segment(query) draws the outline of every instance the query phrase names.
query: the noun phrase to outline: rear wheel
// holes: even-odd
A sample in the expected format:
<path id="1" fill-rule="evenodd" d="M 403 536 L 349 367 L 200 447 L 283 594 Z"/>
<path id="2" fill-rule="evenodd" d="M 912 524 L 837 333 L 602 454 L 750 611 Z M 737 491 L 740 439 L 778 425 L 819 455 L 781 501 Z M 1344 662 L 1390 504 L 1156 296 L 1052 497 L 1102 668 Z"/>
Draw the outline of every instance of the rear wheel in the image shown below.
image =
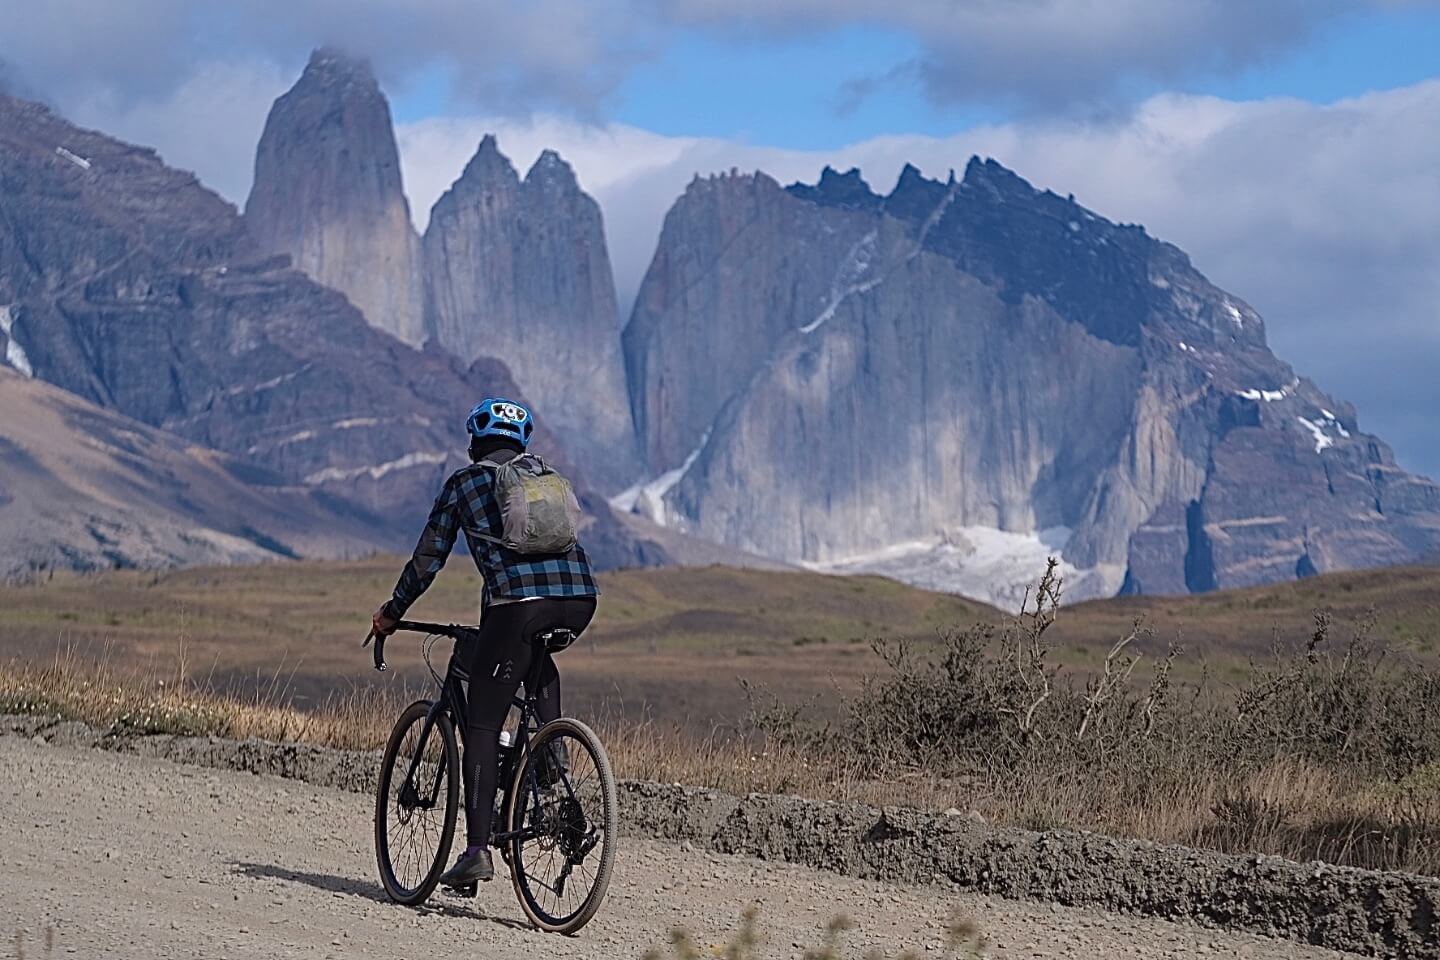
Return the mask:
<path id="1" fill-rule="evenodd" d="M 548 723 L 537 732 L 516 772 L 506 811 L 506 831 L 517 834 L 507 842 L 507 857 L 516 894 L 527 916 L 540 929 L 568 934 L 577 931 L 592 919 L 604 898 L 612 872 L 617 843 L 618 799 L 608 757 L 597 735 L 586 725 L 568 717 Z"/>
<path id="2" fill-rule="evenodd" d="M 377 788 L 375 815 L 375 847 L 381 881 L 390 898 L 407 906 L 422 903 L 432 893 L 447 863 L 455 831 L 459 804 L 460 765 L 455 733 L 450 718 L 442 712 L 431 725 L 427 721 L 432 705 L 429 701 L 416 701 L 402 713 L 393 730 L 383 756 Z"/>

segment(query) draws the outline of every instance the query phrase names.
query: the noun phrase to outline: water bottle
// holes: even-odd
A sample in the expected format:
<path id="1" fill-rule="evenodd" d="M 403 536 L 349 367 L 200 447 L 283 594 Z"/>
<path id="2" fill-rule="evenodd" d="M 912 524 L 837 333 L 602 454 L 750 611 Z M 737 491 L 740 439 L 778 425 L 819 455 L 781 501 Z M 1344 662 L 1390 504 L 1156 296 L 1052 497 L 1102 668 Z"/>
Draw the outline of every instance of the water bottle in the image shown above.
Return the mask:
<path id="1" fill-rule="evenodd" d="M 503 786 L 509 777 L 511 749 L 513 745 L 514 739 L 510 731 L 501 729 L 498 736 L 498 748 L 497 755 L 500 785 L 502 789 L 497 789 L 492 814 L 492 832 L 498 832 L 501 828 L 502 818 L 501 803 Z"/>

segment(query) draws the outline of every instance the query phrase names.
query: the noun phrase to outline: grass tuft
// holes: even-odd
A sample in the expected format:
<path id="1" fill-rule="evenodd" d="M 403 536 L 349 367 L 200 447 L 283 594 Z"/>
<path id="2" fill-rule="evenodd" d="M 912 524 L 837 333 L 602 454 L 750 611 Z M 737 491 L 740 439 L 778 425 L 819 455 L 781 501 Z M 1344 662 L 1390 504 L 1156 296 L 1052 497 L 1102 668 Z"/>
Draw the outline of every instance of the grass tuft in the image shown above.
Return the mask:
<path id="1" fill-rule="evenodd" d="M 644 954 L 644 960 L 708 960 L 758 960 L 765 941 L 759 929 L 759 908 L 753 905 L 743 912 L 738 926 L 725 943 L 702 948 L 686 930 L 679 928 L 671 931 L 668 954 L 660 949 L 653 949 Z M 956 915 L 945 926 L 939 954 L 931 951 L 930 956 L 948 957 L 957 960 L 978 960 L 986 943 L 976 924 L 967 917 Z M 847 933 L 855 929 L 855 924 L 845 915 L 837 915 L 828 922 L 817 945 L 802 949 L 802 960 L 841 960 Z M 900 960 L 917 960 L 923 955 L 920 950 L 901 946 L 895 955 Z M 866 952 L 866 960 L 882 960 L 887 954 L 877 948 Z"/>

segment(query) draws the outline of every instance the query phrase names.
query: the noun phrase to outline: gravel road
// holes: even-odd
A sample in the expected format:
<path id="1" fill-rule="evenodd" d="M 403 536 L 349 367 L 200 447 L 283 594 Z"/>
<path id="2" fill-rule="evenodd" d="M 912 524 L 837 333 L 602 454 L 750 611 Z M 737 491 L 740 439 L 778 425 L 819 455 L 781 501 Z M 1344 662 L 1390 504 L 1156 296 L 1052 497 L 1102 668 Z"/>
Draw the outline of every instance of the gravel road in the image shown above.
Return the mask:
<path id="1" fill-rule="evenodd" d="M 376 882 L 371 839 L 371 808 L 367 798 L 298 782 L 0 737 L 0 892 L 13 929 L 0 929 L 0 955 L 46 956 L 45 930 L 52 927 L 54 957 L 423 957 L 462 955 L 473 957 L 635 958 L 665 943 L 670 929 L 683 926 L 701 945 L 723 942 L 748 904 L 760 904 L 763 957 L 794 957 L 818 941 L 827 919 L 841 912 L 857 924 L 846 940 L 848 957 L 877 947 L 892 956 L 906 946 L 937 957 L 944 923 L 957 912 L 976 921 L 989 942 L 985 955 L 1000 958 L 1353 957 L 1290 943 L 1084 909 L 1004 901 L 940 888 L 879 884 L 776 863 L 710 854 L 638 839 L 625 839 L 609 897 L 596 920 L 575 938 L 542 934 L 529 929 L 505 879 L 484 886 L 478 899 L 463 902 L 437 895 L 424 910 L 391 905 Z"/>

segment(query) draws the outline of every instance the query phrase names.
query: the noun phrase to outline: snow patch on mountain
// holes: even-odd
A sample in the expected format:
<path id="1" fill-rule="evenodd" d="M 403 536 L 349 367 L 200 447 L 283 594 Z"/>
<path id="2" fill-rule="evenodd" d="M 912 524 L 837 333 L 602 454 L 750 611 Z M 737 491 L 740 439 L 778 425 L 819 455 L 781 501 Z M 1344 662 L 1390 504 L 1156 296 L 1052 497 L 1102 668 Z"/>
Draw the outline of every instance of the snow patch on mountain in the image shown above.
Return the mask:
<path id="1" fill-rule="evenodd" d="M 609 503 L 617 512 L 641 514 L 660 526 L 670 526 L 673 520 L 664 497 L 680 482 L 702 453 L 710 438 L 710 431 L 706 430 L 698 445 L 679 466 L 662 474 L 655 479 L 637 484 L 610 498 Z"/>
<path id="2" fill-rule="evenodd" d="M 837 273 L 827 305 L 815 319 L 800 328 L 801 333 L 809 334 L 831 319 L 840 305 L 850 296 L 868 291 L 885 279 L 881 276 L 862 279 L 870 269 L 874 259 L 878 234 L 877 230 L 870 230 L 851 248 Z"/>
<path id="3" fill-rule="evenodd" d="M 26 377 L 33 377 L 33 369 L 26 353 L 23 348 L 14 338 L 12 333 L 13 319 L 11 305 L 0 306 L 0 332 L 6 337 L 6 347 L 5 358 L 8 364 Z"/>
<path id="4" fill-rule="evenodd" d="M 1327 409 L 1321 408 L 1322 415 L 1329 424 L 1334 427 L 1342 438 L 1349 438 L 1351 433 L 1343 426 L 1332 412 Z"/>
<path id="5" fill-rule="evenodd" d="M 1297 417 L 1298 421 L 1310 431 L 1315 441 L 1315 450 L 1317 454 L 1325 449 L 1334 445 L 1334 439 L 1326 434 L 1323 424 L 1304 417 Z"/>
<path id="6" fill-rule="evenodd" d="M 900 543 L 882 549 L 837 560 L 803 564 L 812 571 L 839 574 L 878 574 L 921 588 L 957 594 L 989 603 L 1009 611 L 1018 611 L 1027 588 L 1032 588 L 1044 571 L 1049 557 L 1060 559 L 1059 573 L 1066 580 L 1065 595 L 1072 600 L 1114 595 L 1123 580 L 1124 568 L 1099 567 L 1082 570 L 1063 559 L 1063 549 L 1071 535 L 1070 528 L 1056 527 L 1029 533 L 1010 532 L 983 526 L 965 526 L 934 538 Z"/>
<path id="7" fill-rule="evenodd" d="M 1283 388 L 1280 390 L 1275 390 L 1249 389 L 1241 391 L 1237 391 L 1237 395 L 1243 398 L 1260 401 L 1269 402 L 1274 402 L 1284 399 L 1288 394 L 1288 389 Z"/>
<path id="8" fill-rule="evenodd" d="M 83 170 L 90 170 L 92 165 L 89 160 L 78 155 L 61 146 L 56 146 L 56 154 L 72 163 Z"/>
<path id="9" fill-rule="evenodd" d="M 314 439 L 317 435 L 315 431 L 307 429 L 289 435 L 277 441 L 251 445 L 246 451 L 251 455 L 256 454 L 263 450 L 271 450 L 297 443 L 302 443 Z"/>
<path id="10" fill-rule="evenodd" d="M 253 392 L 260 392 L 269 390 L 295 379 L 309 370 L 312 364 L 306 363 L 300 369 L 258 383 L 239 386 L 227 389 L 224 395 L 233 396 Z"/>
<path id="11" fill-rule="evenodd" d="M 377 480 L 394 471 L 420 466 L 444 463 L 449 458 L 447 453 L 413 452 L 395 460 L 378 465 L 349 468 L 331 467 L 306 475 L 305 482 L 312 485 L 328 482 L 349 480 L 364 476 Z"/>

